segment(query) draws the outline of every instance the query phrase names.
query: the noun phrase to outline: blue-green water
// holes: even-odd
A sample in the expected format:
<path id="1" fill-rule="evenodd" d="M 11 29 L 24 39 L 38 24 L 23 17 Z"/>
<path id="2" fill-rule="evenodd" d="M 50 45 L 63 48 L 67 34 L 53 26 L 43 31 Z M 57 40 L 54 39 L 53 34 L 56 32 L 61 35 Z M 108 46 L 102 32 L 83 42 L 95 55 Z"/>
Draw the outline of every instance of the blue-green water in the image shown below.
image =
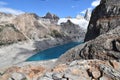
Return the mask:
<path id="1" fill-rule="evenodd" d="M 57 58 L 68 50 L 71 49 L 71 48 L 76 46 L 82 43 L 83 42 L 72 42 L 62 45 L 51 48 L 41 51 L 31 57 L 26 60 L 29 61 L 33 61 L 46 60 Z"/>

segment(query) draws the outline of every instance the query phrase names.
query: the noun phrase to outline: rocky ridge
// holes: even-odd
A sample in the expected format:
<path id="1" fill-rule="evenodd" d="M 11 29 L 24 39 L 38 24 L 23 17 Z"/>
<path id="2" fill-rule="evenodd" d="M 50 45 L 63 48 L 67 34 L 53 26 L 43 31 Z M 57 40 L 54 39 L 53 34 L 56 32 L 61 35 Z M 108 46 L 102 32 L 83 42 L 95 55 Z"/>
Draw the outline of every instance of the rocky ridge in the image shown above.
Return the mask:
<path id="1" fill-rule="evenodd" d="M 92 12 L 88 9 L 87 8 L 84 18 L 89 21 L 90 21 L 91 13 Z"/>

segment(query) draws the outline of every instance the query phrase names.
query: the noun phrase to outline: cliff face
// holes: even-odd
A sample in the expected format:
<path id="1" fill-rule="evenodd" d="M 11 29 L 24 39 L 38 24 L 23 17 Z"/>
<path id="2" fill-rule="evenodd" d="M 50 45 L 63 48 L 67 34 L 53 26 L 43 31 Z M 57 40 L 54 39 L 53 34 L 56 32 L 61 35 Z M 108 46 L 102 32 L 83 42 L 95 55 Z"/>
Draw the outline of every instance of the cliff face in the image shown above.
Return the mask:
<path id="1" fill-rule="evenodd" d="M 92 13 L 92 15 L 87 31 L 85 39 L 85 42 L 96 38 L 98 36 L 107 32 L 108 32 L 113 29 L 120 25 L 120 3 L 119 5 L 120 1 L 120 0 L 101 0 L 101 1 L 100 5 L 95 8 Z"/>

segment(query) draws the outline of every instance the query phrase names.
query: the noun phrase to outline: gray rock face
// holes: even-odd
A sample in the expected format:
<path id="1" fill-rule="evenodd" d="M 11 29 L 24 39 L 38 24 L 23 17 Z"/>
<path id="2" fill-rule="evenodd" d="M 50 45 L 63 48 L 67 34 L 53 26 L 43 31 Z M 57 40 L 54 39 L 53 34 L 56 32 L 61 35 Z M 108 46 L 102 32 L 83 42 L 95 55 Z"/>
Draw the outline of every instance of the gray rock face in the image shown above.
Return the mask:
<path id="1" fill-rule="evenodd" d="M 44 18 L 50 19 L 55 19 L 53 20 L 57 19 L 58 21 L 59 17 L 54 14 L 52 14 L 48 12 L 45 17 L 44 15 Z"/>
<path id="2" fill-rule="evenodd" d="M 91 11 L 90 13 L 89 9 L 87 9 L 84 17 L 87 21 L 89 21 L 91 16 Z"/>
<path id="3" fill-rule="evenodd" d="M 71 40 L 76 41 L 80 41 L 82 40 L 80 39 L 85 37 L 85 30 L 84 30 L 77 25 L 73 24 L 69 19 L 66 23 L 61 23 L 61 28 L 62 26 L 61 31 L 62 33 L 67 36 L 71 38 Z"/>
<path id="4" fill-rule="evenodd" d="M 101 0 L 101 1 L 100 5 L 95 8 L 92 13 L 92 15 L 87 31 L 85 39 L 85 42 L 96 38 L 96 37 L 109 31 L 115 28 L 120 25 L 120 3 L 119 5 L 120 1 L 120 0 Z"/>
<path id="5" fill-rule="evenodd" d="M 120 71 L 115 70 L 114 68 L 103 65 L 100 65 L 100 70 L 104 72 L 102 73 L 104 73 L 110 77 L 111 78 L 115 80 L 119 80 L 120 78 Z"/>
<path id="6" fill-rule="evenodd" d="M 58 22 L 59 18 L 59 17 L 54 14 L 52 14 L 49 12 L 42 18 L 49 19 L 50 19 L 50 22 L 56 24 Z"/>

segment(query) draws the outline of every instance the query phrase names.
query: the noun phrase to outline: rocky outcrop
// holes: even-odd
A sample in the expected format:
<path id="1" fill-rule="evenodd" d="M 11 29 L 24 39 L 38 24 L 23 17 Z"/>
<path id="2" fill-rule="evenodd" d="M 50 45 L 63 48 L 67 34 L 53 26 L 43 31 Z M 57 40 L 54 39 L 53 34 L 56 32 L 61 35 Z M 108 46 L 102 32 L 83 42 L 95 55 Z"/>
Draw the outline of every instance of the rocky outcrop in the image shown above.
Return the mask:
<path id="1" fill-rule="evenodd" d="M 52 24 L 56 24 L 58 22 L 59 18 L 59 17 L 54 14 L 51 14 L 49 11 L 43 18 L 50 20 L 50 21 Z"/>
<path id="2" fill-rule="evenodd" d="M 85 30 L 83 29 L 79 26 L 74 24 L 69 20 L 65 23 L 61 23 L 61 28 L 62 26 L 61 31 L 62 33 L 67 36 L 71 38 L 71 40 L 75 41 L 79 41 L 83 40 L 83 39 L 85 36 Z"/>
<path id="3" fill-rule="evenodd" d="M 90 21 L 91 13 L 89 9 L 87 9 L 84 17 L 87 21 Z"/>
<path id="4" fill-rule="evenodd" d="M 49 11 L 43 18 L 54 20 L 58 20 L 60 18 L 54 14 L 51 14 Z"/>
<path id="5" fill-rule="evenodd" d="M 85 38 L 85 42 L 90 40 L 94 39 L 100 35 L 110 31 L 111 30 L 115 28 L 120 25 L 120 3 L 119 5 L 120 1 L 120 0 L 101 0 L 101 1 L 100 5 L 95 8 L 92 13 L 91 19 L 88 27 L 87 33 Z"/>

